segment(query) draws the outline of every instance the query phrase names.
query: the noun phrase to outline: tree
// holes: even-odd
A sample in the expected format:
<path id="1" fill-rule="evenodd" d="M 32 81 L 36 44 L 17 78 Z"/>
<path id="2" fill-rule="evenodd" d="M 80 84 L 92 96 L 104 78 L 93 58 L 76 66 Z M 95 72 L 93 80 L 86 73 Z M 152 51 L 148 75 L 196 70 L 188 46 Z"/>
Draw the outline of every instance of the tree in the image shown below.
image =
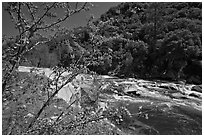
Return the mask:
<path id="1" fill-rule="evenodd" d="M 4 103 L 4 108 L 6 108 L 6 102 L 12 101 L 11 108 L 15 108 L 12 111 L 11 115 L 19 116 L 21 120 L 25 113 L 19 114 L 23 111 L 19 111 L 19 107 L 23 106 L 22 101 L 26 98 L 23 98 L 25 93 L 26 92 L 22 92 L 22 89 L 13 91 L 9 90 L 14 86 L 20 84 L 15 82 L 18 81 L 19 76 L 16 70 L 21 62 L 22 62 L 26 54 L 27 54 L 37 47 L 48 42 L 50 39 L 50 37 L 46 37 L 41 35 L 40 31 L 55 31 L 60 28 L 60 24 L 66 20 L 73 15 L 78 13 L 84 10 L 90 9 L 87 3 L 77 3 L 73 4 L 67 3 L 56 3 L 58 2 L 51 3 L 47 3 L 15 2 L 5 3 L 5 9 L 9 14 L 15 26 L 18 31 L 18 35 L 16 37 L 4 44 L 3 53 L 3 70 L 2 87 L 2 91 Z M 75 62 L 72 66 L 66 69 L 54 69 L 56 74 L 56 79 L 50 82 L 55 83 L 56 87 L 51 95 L 39 105 L 37 106 L 41 106 L 31 121 L 26 129 L 28 130 L 33 126 L 36 121 L 47 107 L 61 88 L 63 88 L 66 84 L 70 82 L 80 73 L 87 70 L 83 67 L 78 68 L 78 62 Z M 6 134 L 12 134 L 16 125 L 16 129 L 20 128 L 26 128 L 23 126 L 17 126 L 17 119 L 11 116 L 11 128 L 9 128 Z M 62 79 L 61 74 L 66 71 L 72 72 L 68 78 L 63 81 L 61 85 L 56 84 Z M 57 9 L 64 9 L 65 12 L 63 16 L 57 16 Z M 49 50 L 45 46 L 46 50 L 46 55 L 50 58 L 48 55 Z M 47 18 L 51 18 L 52 20 L 51 22 L 47 22 Z M 24 133 L 25 129 L 23 129 L 24 131 L 20 130 L 20 134 Z M 24 83 L 32 84 L 24 81 L 27 79 L 23 79 Z M 28 93 L 30 91 L 27 91 L 27 95 L 33 95 Z M 40 91 L 37 88 L 34 92 Z M 41 78 L 37 81 L 41 82 Z M 12 98 L 10 100 L 8 96 Z M 37 98 L 33 98 L 36 100 Z"/>
<path id="2" fill-rule="evenodd" d="M 3 60 L 6 60 L 8 56 L 13 56 L 8 61 L 13 63 L 9 64 L 11 65 L 10 69 L 5 72 L 3 78 L 2 86 L 2 90 L 4 91 L 12 74 L 21 61 L 22 58 L 24 54 L 30 51 L 38 45 L 47 42 L 47 40 L 43 39 L 40 41 L 34 41 L 34 44 L 32 40 L 35 36 L 39 35 L 42 37 L 40 33 L 38 33 L 42 30 L 45 31 L 54 30 L 58 29 L 60 24 L 66 20 L 71 16 L 82 11 L 83 10 L 88 10 L 87 3 L 82 4 L 80 7 L 78 3 L 75 4 L 75 8 L 71 8 L 69 3 L 56 3 L 58 2 L 50 3 L 41 3 L 40 5 L 36 3 L 9 2 L 5 7 L 5 9 L 9 14 L 11 18 L 14 23 L 17 30 L 18 30 L 18 34 L 14 40 L 15 41 L 12 46 L 13 47 L 6 50 L 10 51 L 14 51 L 14 54 L 10 55 L 3 55 Z M 62 8 L 65 10 L 65 14 L 61 17 L 58 17 L 56 12 L 52 11 L 55 10 L 59 9 Z M 55 21 L 47 23 L 46 18 L 50 18 L 55 19 Z M 42 15 L 38 13 L 43 12 Z M 28 15 L 27 17 L 25 13 L 29 14 Z M 32 45 L 31 47 L 28 45 Z"/>

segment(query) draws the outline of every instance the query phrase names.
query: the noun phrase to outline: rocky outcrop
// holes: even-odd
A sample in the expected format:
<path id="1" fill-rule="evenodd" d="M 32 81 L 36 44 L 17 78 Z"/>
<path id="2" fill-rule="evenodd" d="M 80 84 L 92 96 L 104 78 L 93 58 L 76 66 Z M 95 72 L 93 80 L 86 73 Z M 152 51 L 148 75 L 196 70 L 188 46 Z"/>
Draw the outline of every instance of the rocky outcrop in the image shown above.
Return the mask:
<path id="1" fill-rule="evenodd" d="M 101 121 L 105 122 L 105 123 L 114 127 L 123 134 L 151 134 L 155 135 L 184 134 L 190 135 L 193 134 L 202 134 L 202 85 L 185 84 L 184 82 L 171 82 L 155 80 L 151 81 L 131 78 L 127 79 L 120 79 L 115 77 L 105 76 L 96 76 L 80 74 L 71 82 L 64 87 L 59 93 L 57 97 L 63 99 L 68 103 L 77 98 L 73 98 L 73 94 L 79 93 L 80 101 L 80 109 L 84 109 L 88 111 L 92 110 L 94 112 L 106 117 L 108 118 Z M 18 70 L 29 72 L 29 71 L 22 67 Z M 46 70 L 45 75 L 51 74 Z M 42 67 L 39 71 L 43 71 Z"/>

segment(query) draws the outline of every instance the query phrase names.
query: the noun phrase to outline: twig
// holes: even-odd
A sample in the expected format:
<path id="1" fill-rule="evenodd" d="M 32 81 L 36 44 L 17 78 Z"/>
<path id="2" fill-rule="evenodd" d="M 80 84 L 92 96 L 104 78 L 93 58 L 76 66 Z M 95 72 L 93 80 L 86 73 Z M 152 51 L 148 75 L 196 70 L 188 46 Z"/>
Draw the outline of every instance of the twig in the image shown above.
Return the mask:
<path id="1" fill-rule="evenodd" d="M 29 4 L 30 3 L 26 3 L 26 5 L 30 13 L 30 14 L 33 22 L 35 19 L 33 12 L 32 13 L 31 8 Z"/>
<path id="2" fill-rule="evenodd" d="M 56 3 L 55 1 L 51 6 L 47 8 L 43 15 L 38 19 L 39 20 L 35 22 L 31 27 L 32 27 L 36 25 L 45 17 L 48 12 L 48 11 L 52 9 Z"/>
<path id="3" fill-rule="evenodd" d="M 64 21 L 72 15 L 76 13 L 82 11 L 80 10 L 84 9 L 87 3 L 87 2 L 79 9 L 75 10 L 71 13 L 66 15 L 64 18 L 60 19 L 59 18 L 57 22 L 56 20 L 56 22 L 46 26 L 37 28 L 37 30 L 46 29 L 56 25 Z"/>
<path id="4" fill-rule="evenodd" d="M 75 11 L 78 7 L 78 2 L 76 2 L 75 7 Z"/>
<path id="5" fill-rule="evenodd" d="M 64 110 L 62 113 L 61 111 L 61 113 L 57 118 L 54 124 L 59 121 L 59 120 L 65 112 Z M 68 110 L 76 101 L 76 99 L 70 104 L 69 105 L 65 110 Z"/>
<path id="6" fill-rule="evenodd" d="M 25 30 L 20 34 L 20 37 L 27 31 L 32 28 L 34 27 L 45 17 L 48 12 L 48 11 L 52 9 L 56 3 L 55 1 L 51 6 L 47 8 L 43 15 L 35 22 L 34 22 L 32 26 Z M 37 31 L 37 29 L 34 30 Z"/>
<path id="7" fill-rule="evenodd" d="M 73 80 L 79 73 L 79 71 L 74 73 L 73 73 L 71 77 L 62 85 L 58 88 L 59 89 L 55 91 L 50 97 L 49 99 L 48 97 L 48 99 L 43 105 L 36 115 L 31 122 L 27 128 L 27 131 L 30 129 L 38 118 L 46 107 L 47 107 L 49 103 L 59 91 L 60 90 L 67 84 Z"/>
<path id="8" fill-rule="evenodd" d="M 65 70 L 58 72 L 60 71 L 56 71 L 57 75 L 58 75 L 55 81 L 56 82 L 55 85 L 55 90 L 59 90 L 57 89 L 58 87 L 58 82 L 62 74 L 67 71 L 66 68 Z"/>

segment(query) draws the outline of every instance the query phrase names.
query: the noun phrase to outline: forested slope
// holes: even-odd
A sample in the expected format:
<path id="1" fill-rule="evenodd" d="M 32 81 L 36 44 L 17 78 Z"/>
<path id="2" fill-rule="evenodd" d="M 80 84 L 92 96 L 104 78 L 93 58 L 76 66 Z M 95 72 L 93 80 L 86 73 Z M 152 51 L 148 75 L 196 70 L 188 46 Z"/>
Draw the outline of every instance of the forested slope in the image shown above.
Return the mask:
<path id="1" fill-rule="evenodd" d="M 65 67 L 69 65 L 71 61 L 78 60 L 82 54 L 92 59 L 88 66 L 92 70 L 100 74 L 104 74 L 115 75 L 121 77 L 157 78 L 172 80 L 185 79 L 189 82 L 197 83 L 201 83 L 201 78 L 202 68 L 201 64 L 202 52 L 202 3 L 191 2 L 187 3 L 171 3 L 167 2 L 163 3 L 133 3 L 122 3 L 115 7 L 111 8 L 98 19 L 89 21 L 86 27 L 81 27 L 70 30 L 58 31 L 53 39 L 45 45 L 49 47 L 49 58 L 53 58 L 51 64 L 47 65 L 42 61 L 45 59 L 38 59 L 43 63 L 39 63 L 41 67 L 51 67 L 59 64 Z M 194 73 L 190 70 L 192 68 L 199 70 Z"/>
<path id="2" fill-rule="evenodd" d="M 50 3 L 31 3 L 13 2 L 8 4 L 4 8 L 9 14 L 19 32 L 13 39 L 3 37 L 2 48 L 2 134 L 10 134 L 14 135 L 18 134 L 47 135 L 58 134 L 62 135 L 77 134 L 103 134 L 107 135 L 112 134 L 135 134 L 155 134 L 185 134 L 189 135 L 202 134 L 202 49 L 202 18 L 201 14 L 202 8 L 202 3 L 122 3 L 115 7 L 113 7 L 97 19 L 91 18 L 85 27 L 80 27 L 72 29 L 65 28 L 57 26 L 73 15 L 82 11 L 86 11 L 90 7 L 84 3 L 71 3 L 75 7 L 70 9 L 70 3 L 61 3 L 54 2 Z M 58 10 L 63 8 L 66 10 L 65 15 L 61 18 L 54 14 Z M 57 20 L 49 23 L 50 25 L 45 22 L 47 17 Z M 30 16 L 23 16 L 25 8 Z M 42 29 L 48 33 L 44 37 L 41 33 Z M 51 36 L 49 32 L 55 33 Z"/>

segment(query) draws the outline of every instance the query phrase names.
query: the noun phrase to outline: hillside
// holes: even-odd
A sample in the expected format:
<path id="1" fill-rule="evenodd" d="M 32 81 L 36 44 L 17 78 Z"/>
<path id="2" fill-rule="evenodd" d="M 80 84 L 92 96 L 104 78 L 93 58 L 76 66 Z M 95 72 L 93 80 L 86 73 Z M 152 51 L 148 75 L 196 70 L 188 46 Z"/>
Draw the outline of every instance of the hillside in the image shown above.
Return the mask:
<path id="1" fill-rule="evenodd" d="M 123 3 L 115 7 L 111 8 L 107 13 L 103 14 L 99 20 L 95 22 L 96 26 L 100 26 L 99 34 L 110 40 L 108 40 L 99 46 L 104 48 L 113 50 L 110 54 L 114 63 L 112 70 L 116 68 L 120 63 L 124 64 L 124 69 L 121 68 L 121 73 L 127 73 L 124 75 L 130 75 L 134 74 L 140 76 L 148 75 L 151 77 L 164 77 L 172 79 L 184 78 L 189 73 L 183 74 L 182 72 L 189 59 L 201 59 L 202 53 L 202 45 L 201 41 L 202 37 L 202 30 L 201 28 L 202 24 L 201 7 L 200 3 Z M 118 52 L 121 57 L 118 57 Z M 114 37 L 118 37 L 115 40 Z M 128 62 L 124 60 L 130 60 Z"/>
<path id="2" fill-rule="evenodd" d="M 85 27 L 79 27 L 71 29 L 62 26 L 72 16 L 87 11 L 93 6 L 88 3 L 73 3 L 53 2 L 47 3 L 9 2 L 5 4 L 4 10 L 8 12 L 19 34 L 12 38 L 3 37 L 2 46 L 2 134 L 7 135 L 118 135 L 202 135 L 202 19 L 202 3 L 192 2 L 157 3 L 125 2 L 111 8 L 99 18 L 90 18 Z M 45 31 L 46 35 L 40 34 Z M 47 19 L 52 20 L 47 23 Z M 65 15 L 60 17 L 57 15 Z"/>
<path id="3" fill-rule="evenodd" d="M 201 83 L 201 65 L 191 65 L 194 64 L 202 64 L 198 62 L 202 60 L 202 20 L 201 11 L 202 7 L 201 3 L 165 3 L 123 3 L 111 8 L 98 19 L 88 23 L 87 27 L 81 27 L 70 30 L 65 30 L 56 33 L 54 38 L 46 44 L 49 48 L 49 53 L 45 54 L 54 54 L 54 60 L 53 65 L 46 65 L 41 58 L 42 63 L 39 65 L 42 67 L 48 67 L 60 64 L 63 66 L 67 66 L 72 59 L 77 60 L 81 54 L 80 50 L 85 51 L 88 56 L 95 59 L 95 61 L 89 64 L 89 68 L 99 74 L 109 74 L 121 77 L 160 78 L 158 79 L 174 80 L 185 79 L 191 83 Z M 188 69 L 194 67 L 198 68 L 198 73 L 192 73 L 190 69 Z M 69 55 L 74 53 L 74 58 Z"/>

